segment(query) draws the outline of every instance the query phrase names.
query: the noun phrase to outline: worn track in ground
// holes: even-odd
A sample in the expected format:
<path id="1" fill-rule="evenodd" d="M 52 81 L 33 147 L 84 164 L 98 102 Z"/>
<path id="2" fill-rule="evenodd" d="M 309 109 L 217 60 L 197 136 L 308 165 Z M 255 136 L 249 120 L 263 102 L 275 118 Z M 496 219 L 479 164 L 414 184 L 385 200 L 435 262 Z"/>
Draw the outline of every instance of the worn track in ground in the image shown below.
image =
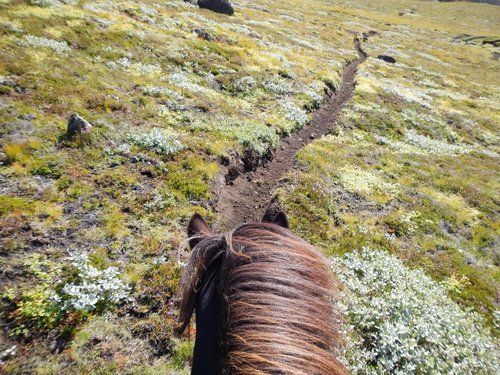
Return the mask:
<path id="1" fill-rule="evenodd" d="M 311 122 L 298 131 L 282 139 L 280 146 L 273 151 L 271 159 L 263 163 L 255 170 L 241 174 L 234 180 L 228 183 L 223 183 L 216 193 L 217 197 L 215 207 L 219 221 L 217 225 L 218 229 L 225 230 L 241 223 L 260 220 L 272 200 L 271 193 L 279 186 L 281 178 L 293 167 L 297 152 L 313 139 L 326 135 L 332 130 L 344 105 L 353 97 L 357 67 L 366 60 L 367 55 L 361 48 L 359 40 L 355 37 L 355 44 L 358 54 L 358 58 L 346 65 L 343 71 L 341 84 L 338 90 L 327 95 L 321 108 L 316 111 Z"/>

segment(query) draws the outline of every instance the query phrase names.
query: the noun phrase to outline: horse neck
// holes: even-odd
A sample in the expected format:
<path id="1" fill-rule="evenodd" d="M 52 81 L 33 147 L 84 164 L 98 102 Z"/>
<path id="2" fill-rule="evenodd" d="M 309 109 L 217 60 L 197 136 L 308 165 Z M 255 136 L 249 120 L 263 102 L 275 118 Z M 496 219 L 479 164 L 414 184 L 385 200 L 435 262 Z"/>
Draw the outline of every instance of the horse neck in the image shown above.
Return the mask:
<path id="1" fill-rule="evenodd" d="M 220 260 L 209 266 L 204 276 L 197 296 L 196 311 L 196 337 L 193 358 L 192 375 L 211 375 L 220 373 L 221 343 L 220 337 L 221 331 L 221 299 L 217 290 L 218 286 L 218 272 L 216 272 L 220 265 Z"/>

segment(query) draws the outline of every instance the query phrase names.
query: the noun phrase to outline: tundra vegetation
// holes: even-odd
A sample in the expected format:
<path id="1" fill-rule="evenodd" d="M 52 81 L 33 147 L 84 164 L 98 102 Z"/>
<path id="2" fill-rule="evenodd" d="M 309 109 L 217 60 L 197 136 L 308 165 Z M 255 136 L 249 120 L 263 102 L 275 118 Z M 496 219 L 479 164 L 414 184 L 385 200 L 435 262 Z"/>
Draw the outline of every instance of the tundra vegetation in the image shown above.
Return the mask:
<path id="1" fill-rule="evenodd" d="M 182 1 L 154 1 L 0 0 L 0 232 L 1 236 L 0 371 L 4 373 L 188 373 L 194 337 L 174 338 L 174 297 L 186 253 L 182 249 L 186 222 L 195 211 L 213 220 L 217 219 L 210 203 L 221 164 L 249 153 L 263 157 L 279 144 L 281 137 L 305 125 L 321 103 L 326 88 L 338 88 L 343 67 L 357 56 L 352 37 L 357 34 L 369 58 L 359 67 L 354 97 L 342 111 L 341 118 L 331 135 L 311 141 L 298 155 L 298 168 L 288 173 L 276 193 L 296 233 L 325 251 L 344 286 L 342 303 L 348 344 L 342 356 L 353 373 L 498 373 L 500 227 L 498 223 L 500 86 L 497 45 L 500 9 L 494 5 L 401 0 L 311 1 L 240 0 L 230 18 Z M 67 120 L 75 112 L 92 124 L 91 131 L 69 139 L 66 135 Z M 396 63 L 376 59 L 379 55 L 392 56 Z"/>

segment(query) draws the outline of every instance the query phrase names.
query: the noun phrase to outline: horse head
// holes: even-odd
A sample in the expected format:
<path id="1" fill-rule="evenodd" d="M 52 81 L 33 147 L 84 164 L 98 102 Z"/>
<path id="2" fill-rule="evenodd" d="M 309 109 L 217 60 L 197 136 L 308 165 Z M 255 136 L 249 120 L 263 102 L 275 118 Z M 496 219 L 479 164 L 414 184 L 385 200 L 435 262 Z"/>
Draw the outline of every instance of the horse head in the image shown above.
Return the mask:
<path id="1" fill-rule="evenodd" d="M 196 311 L 196 335 L 193 361 L 192 374 L 246 374 L 255 373 L 332 374 L 344 373 L 344 368 L 336 358 L 334 352 L 339 339 L 333 302 L 335 284 L 325 259 L 318 250 L 293 234 L 288 228 L 288 218 L 282 211 L 274 215 L 266 214 L 261 223 L 245 223 L 222 235 L 215 235 L 202 217 L 195 213 L 188 225 L 189 244 L 192 250 L 181 283 L 181 307 L 178 332 L 183 332 Z"/>

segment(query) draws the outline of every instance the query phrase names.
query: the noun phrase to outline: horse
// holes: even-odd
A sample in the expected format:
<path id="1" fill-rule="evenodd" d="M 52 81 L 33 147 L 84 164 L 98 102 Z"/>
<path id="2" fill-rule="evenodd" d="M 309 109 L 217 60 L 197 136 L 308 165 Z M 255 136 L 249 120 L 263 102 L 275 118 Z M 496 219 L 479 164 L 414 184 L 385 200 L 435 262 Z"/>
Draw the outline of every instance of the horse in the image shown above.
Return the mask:
<path id="1" fill-rule="evenodd" d="M 191 374 L 195 375 L 228 374 L 256 375 L 260 374 L 327 375 L 346 374 L 346 370 L 336 355 L 340 346 L 339 321 L 334 305 L 337 285 L 323 255 L 314 247 L 289 231 L 288 218 L 282 211 L 271 218 L 266 214 L 262 222 L 245 223 L 222 235 L 215 235 L 200 214 L 194 214 L 188 225 L 188 240 L 191 250 L 180 285 L 180 310 L 176 332 L 181 335 L 188 325 L 194 310 L 196 317 L 196 332 Z"/>

